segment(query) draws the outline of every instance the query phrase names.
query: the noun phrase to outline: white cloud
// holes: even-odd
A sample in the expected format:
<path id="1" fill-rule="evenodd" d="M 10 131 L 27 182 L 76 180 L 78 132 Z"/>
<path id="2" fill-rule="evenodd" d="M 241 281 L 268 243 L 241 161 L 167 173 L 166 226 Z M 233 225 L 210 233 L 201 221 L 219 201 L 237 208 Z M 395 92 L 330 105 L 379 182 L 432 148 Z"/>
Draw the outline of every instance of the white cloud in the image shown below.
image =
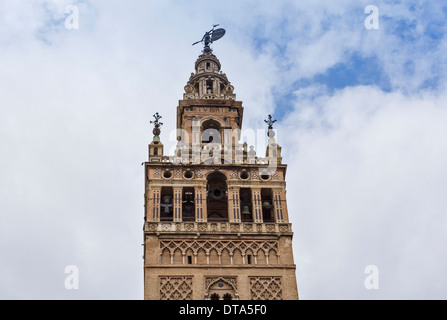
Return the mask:
<path id="1" fill-rule="evenodd" d="M 398 93 L 387 94 L 370 87 L 360 87 L 345 90 L 331 97 L 325 97 L 312 102 L 321 107 L 319 112 L 305 110 L 294 112 L 285 124 L 288 139 L 284 146 L 285 150 L 297 149 L 292 158 L 286 158 L 289 164 L 288 183 L 288 201 L 293 219 L 295 235 L 295 248 L 298 282 L 303 298 L 339 298 L 355 299 L 381 298 L 388 299 L 411 298 L 445 298 L 447 279 L 442 275 L 447 265 L 444 255 L 447 239 L 442 226 L 447 225 L 447 201 L 444 195 L 447 185 L 447 131 L 445 124 L 447 117 L 447 95 L 435 96 L 408 97 Z M 371 292 L 363 288 L 364 268 L 370 264 L 379 266 L 380 274 L 380 290 Z"/>

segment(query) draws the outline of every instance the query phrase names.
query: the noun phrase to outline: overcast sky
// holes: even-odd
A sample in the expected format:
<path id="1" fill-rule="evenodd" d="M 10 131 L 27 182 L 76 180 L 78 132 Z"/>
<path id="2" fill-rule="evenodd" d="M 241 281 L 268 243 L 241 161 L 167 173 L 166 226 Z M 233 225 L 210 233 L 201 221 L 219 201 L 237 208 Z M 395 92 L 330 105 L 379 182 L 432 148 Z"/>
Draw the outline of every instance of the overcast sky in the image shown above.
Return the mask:
<path id="1" fill-rule="evenodd" d="M 283 146 L 283 159 L 288 165 L 287 177 L 288 207 L 294 233 L 293 243 L 299 294 L 301 299 L 447 299 L 447 24 L 447 3 L 443 1 L 297 1 L 234 1 L 0 0 L 0 299 L 143 299 L 142 239 L 144 179 L 142 163 L 147 160 L 147 146 L 152 138 L 150 122 L 155 111 L 163 114 L 162 141 L 166 146 L 165 154 L 171 154 L 175 138 L 170 135 L 176 124 L 176 108 L 201 47 L 191 45 L 216 23 L 227 30 L 227 35 L 212 46 L 244 107 L 244 128 L 265 129 L 263 121 L 270 112 L 277 119 L 278 141 Z M 79 290 L 67 290 L 64 284 L 67 265 L 77 265 L 79 272 Z M 379 10 L 379 29 L 365 28 L 365 8 L 373 3 Z M 79 11 L 79 29 L 67 29 L 65 8 L 73 4 Z M 379 289 L 365 289 L 366 266 L 377 266 Z"/>

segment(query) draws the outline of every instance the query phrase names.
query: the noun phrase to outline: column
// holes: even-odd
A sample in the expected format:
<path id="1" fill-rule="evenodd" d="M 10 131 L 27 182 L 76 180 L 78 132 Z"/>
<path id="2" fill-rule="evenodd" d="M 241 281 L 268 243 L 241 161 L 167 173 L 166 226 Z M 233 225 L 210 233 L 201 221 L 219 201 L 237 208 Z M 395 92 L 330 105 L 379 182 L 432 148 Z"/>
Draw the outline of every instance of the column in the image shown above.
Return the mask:
<path id="1" fill-rule="evenodd" d="M 283 204 L 283 198 L 282 194 L 281 189 L 277 190 L 274 189 L 272 190 L 274 210 L 275 217 L 275 221 L 281 223 L 285 222 L 284 212 L 282 202 Z"/>
<path id="2" fill-rule="evenodd" d="M 261 193 L 261 189 L 257 188 L 252 188 L 252 195 L 253 215 L 253 221 L 256 223 L 263 223 L 262 208 Z"/>
<path id="3" fill-rule="evenodd" d="M 176 222 L 181 222 L 182 220 L 182 187 L 174 187 L 173 190 L 173 221 Z"/>
<path id="4" fill-rule="evenodd" d="M 206 188 L 202 186 L 195 186 L 195 210 L 196 222 L 206 222 L 207 220 L 206 199 L 207 199 Z"/>
<path id="5" fill-rule="evenodd" d="M 155 187 L 150 189 L 148 193 L 147 204 L 147 210 L 146 215 L 147 221 L 158 222 L 160 221 L 160 199 L 161 187 Z"/>
<path id="6" fill-rule="evenodd" d="M 241 221 L 240 197 L 239 194 L 240 188 L 238 187 L 229 187 L 228 190 L 228 208 L 229 222 L 236 223 L 240 223 Z"/>

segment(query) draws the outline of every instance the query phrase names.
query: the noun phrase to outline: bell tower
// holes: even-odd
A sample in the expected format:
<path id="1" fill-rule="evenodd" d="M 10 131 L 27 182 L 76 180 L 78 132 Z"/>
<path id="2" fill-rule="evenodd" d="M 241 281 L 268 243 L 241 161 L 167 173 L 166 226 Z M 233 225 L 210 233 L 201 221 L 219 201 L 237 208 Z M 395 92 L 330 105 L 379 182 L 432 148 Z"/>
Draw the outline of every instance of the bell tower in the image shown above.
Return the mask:
<path id="1" fill-rule="evenodd" d="M 298 297 L 292 249 L 292 230 L 288 218 L 285 183 L 286 165 L 282 163 L 280 146 L 276 143 L 271 115 L 267 121 L 269 137 L 265 157 L 258 157 L 253 147 L 239 143 L 243 117 L 242 102 L 235 99 L 234 88 L 221 68 L 221 64 L 209 46 L 213 39 L 213 33 L 223 29 L 213 30 L 204 35 L 205 48 L 195 63 L 195 71 L 191 75 L 185 87 L 183 97 L 177 108 L 177 143 L 174 155 L 164 155 L 161 140 L 161 117 L 157 112 L 154 122 L 154 137 L 149 146 L 149 160 L 144 163 L 145 185 L 144 264 L 144 299 L 154 300 L 292 300 Z"/>

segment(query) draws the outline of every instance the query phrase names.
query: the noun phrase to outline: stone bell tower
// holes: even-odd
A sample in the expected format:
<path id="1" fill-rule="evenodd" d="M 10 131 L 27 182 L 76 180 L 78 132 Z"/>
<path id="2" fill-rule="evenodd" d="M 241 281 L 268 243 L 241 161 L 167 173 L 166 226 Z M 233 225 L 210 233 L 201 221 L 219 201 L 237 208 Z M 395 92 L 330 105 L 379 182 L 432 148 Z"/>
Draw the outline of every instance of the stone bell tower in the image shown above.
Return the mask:
<path id="1" fill-rule="evenodd" d="M 144 298 L 152 300 L 287 300 L 298 299 L 298 295 L 292 249 L 292 230 L 288 218 L 285 183 L 286 165 L 281 162 L 281 148 L 276 143 L 273 129 L 269 131 L 269 137 L 265 157 L 258 157 L 253 147 L 239 143 L 243 117 L 242 102 L 236 100 L 233 87 L 225 74 L 221 70 L 221 64 L 210 48 L 206 47 L 195 63 L 195 70 L 184 88 L 185 92 L 177 108 L 177 147 L 174 155 L 164 155 L 161 141 L 160 116 L 156 113 L 154 124 L 154 137 L 149 146 L 149 160 L 144 163 L 145 185 L 144 264 Z M 270 117 L 267 122 L 270 130 L 274 122 Z"/>

